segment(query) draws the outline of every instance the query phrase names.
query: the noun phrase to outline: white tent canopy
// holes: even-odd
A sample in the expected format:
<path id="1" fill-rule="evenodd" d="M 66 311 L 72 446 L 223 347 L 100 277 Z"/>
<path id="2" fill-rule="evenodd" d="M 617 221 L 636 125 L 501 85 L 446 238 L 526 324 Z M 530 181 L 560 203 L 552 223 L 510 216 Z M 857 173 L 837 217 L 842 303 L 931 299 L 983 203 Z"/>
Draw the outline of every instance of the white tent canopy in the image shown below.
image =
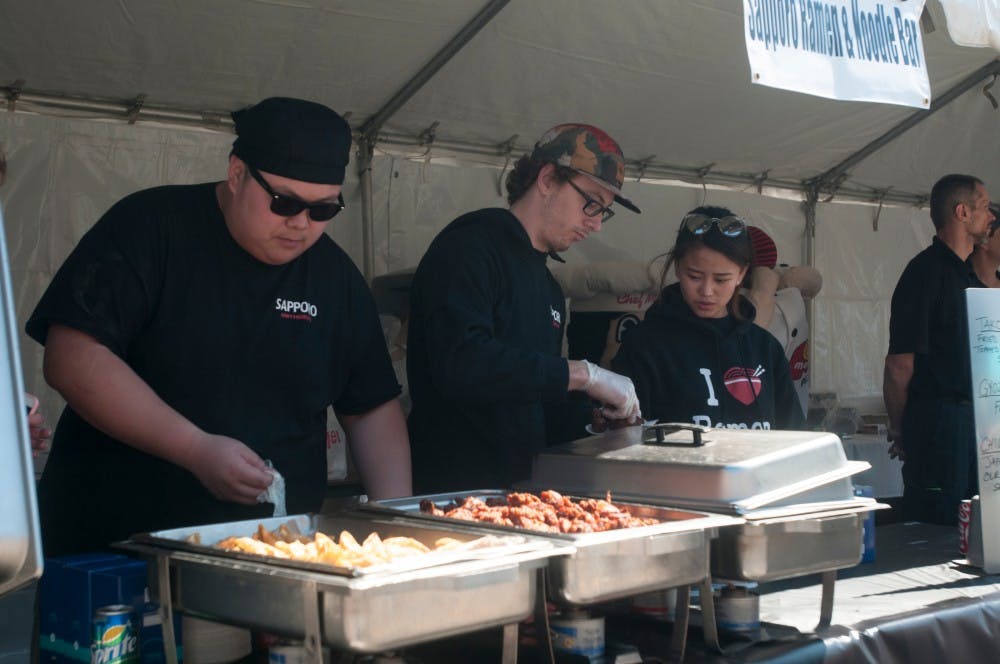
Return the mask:
<path id="1" fill-rule="evenodd" d="M 769 180 L 797 183 L 823 174 L 908 117 L 928 115 L 905 107 L 828 100 L 751 85 L 742 33 L 742 3 L 731 0 L 634 0 L 622 4 L 589 0 L 483 0 L 483 5 L 465 0 L 339 0 L 249 0 L 99 1 L 44 0 L 34 3 L 11 2 L 0 4 L 0 84 L 26 105 L 46 94 L 110 101 L 123 116 L 132 107 L 140 118 L 170 109 L 188 109 L 212 119 L 272 94 L 318 99 L 349 115 L 354 127 L 377 130 L 383 139 L 417 140 L 431 128 L 437 141 L 493 148 L 513 138 L 520 151 L 551 125 L 577 117 L 610 129 L 632 161 L 649 159 L 651 168 L 742 177 L 765 174 Z M 848 178 L 846 185 L 923 194 L 942 171 L 997 172 L 997 158 L 969 148 L 971 127 L 996 128 L 992 107 L 976 89 L 955 102 L 962 123 L 931 119 L 931 130 L 872 156 Z M 926 58 L 935 100 L 983 68 L 973 84 L 1000 70 L 993 50 L 956 47 L 948 38 L 937 0 L 928 5 L 943 27 L 924 35 Z M 444 63 L 423 86 L 413 80 L 437 54 Z M 413 94 L 385 116 L 386 104 L 412 83 Z"/>
<path id="2" fill-rule="evenodd" d="M 813 311 L 813 388 L 837 391 L 843 399 L 878 400 L 887 334 L 888 300 L 901 268 L 931 237 L 926 210 L 919 209 L 935 179 L 948 172 L 970 172 L 1000 190 L 996 111 L 984 89 L 1000 70 L 994 50 L 958 47 L 949 40 L 939 0 L 929 0 L 923 40 L 933 97 L 931 110 L 830 100 L 751 85 L 742 28 L 742 3 L 731 0 L 634 0 L 609 3 L 592 0 L 211 0 L 0 1 L 0 88 L 13 112 L 0 113 L 0 140 L 11 171 L 2 190 L 21 323 L 75 241 L 115 199 L 142 186 L 222 178 L 231 139 L 227 113 L 270 95 L 290 95 L 322 101 L 345 114 L 358 132 L 360 165 L 371 148 L 373 167 L 347 181 L 348 209 L 329 230 L 371 276 L 413 266 L 437 230 L 462 211 L 502 203 L 497 186 L 509 156 L 518 157 L 548 127 L 567 120 L 595 123 L 618 139 L 629 161 L 627 193 L 645 212 L 638 217 L 622 211 L 602 233 L 567 252 L 568 261 L 626 257 L 644 261 L 667 248 L 682 212 L 703 201 L 731 206 L 774 236 L 782 263 L 813 262 L 826 279 Z M 22 338 L 26 384 L 41 392 L 40 348 Z M 800 205 L 810 191 L 817 197 L 814 231 Z M 884 209 L 850 201 L 885 201 Z"/>

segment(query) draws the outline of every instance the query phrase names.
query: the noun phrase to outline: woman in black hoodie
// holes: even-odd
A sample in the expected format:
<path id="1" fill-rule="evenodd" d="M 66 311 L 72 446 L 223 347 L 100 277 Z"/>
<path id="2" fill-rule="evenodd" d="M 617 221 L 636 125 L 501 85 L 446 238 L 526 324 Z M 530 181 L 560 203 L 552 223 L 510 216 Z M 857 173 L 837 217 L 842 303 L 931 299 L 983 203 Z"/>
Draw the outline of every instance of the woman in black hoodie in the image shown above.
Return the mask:
<path id="1" fill-rule="evenodd" d="M 752 323 L 757 311 L 738 291 L 752 259 L 752 249 L 745 222 L 724 207 L 696 207 L 684 217 L 662 274 L 660 298 L 648 310 L 643 321 L 629 331 L 612 363 L 613 370 L 633 378 L 643 415 L 664 422 L 689 422 L 719 428 L 764 429 L 801 429 L 805 419 L 791 380 L 789 366 L 779 342 L 768 332 Z M 664 288 L 670 268 L 674 268 L 678 282 Z"/>

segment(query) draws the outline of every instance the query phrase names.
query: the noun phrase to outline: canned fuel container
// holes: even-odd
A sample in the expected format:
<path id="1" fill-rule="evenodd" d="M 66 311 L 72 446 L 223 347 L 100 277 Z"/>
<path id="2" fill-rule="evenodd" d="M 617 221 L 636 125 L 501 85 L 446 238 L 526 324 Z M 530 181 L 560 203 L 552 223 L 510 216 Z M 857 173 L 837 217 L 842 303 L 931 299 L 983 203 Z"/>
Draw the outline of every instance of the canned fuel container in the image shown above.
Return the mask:
<path id="1" fill-rule="evenodd" d="M 631 610 L 633 614 L 645 616 L 657 620 L 672 622 L 675 618 L 677 592 L 676 588 L 672 588 L 634 595 L 631 600 Z"/>
<path id="2" fill-rule="evenodd" d="M 268 660 L 269 664 L 306 664 L 307 660 L 305 647 L 301 645 L 285 644 L 277 644 L 272 646 L 268 650 Z"/>
<path id="3" fill-rule="evenodd" d="M 605 625 L 603 617 L 592 618 L 584 611 L 568 611 L 555 615 L 550 620 L 550 634 L 553 648 L 563 652 L 591 657 L 603 655 L 605 648 Z"/>
<path id="4" fill-rule="evenodd" d="M 308 655 L 306 647 L 300 642 L 286 641 L 280 641 L 268 647 L 268 664 L 308 664 L 312 662 Z M 330 661 L 330 653 L 325 647 L 321 649 L 322 660 L 326 663 Z M 378 664 L 383 661 L 376 657 L 374 662 Z"/>
<path id="5" fill-rule="evenodd" d="M 729 585 L 721 589 L 719 596 L 715 599 L 716 617 L 717 626 L 721 630 L 746 636 L 752 639 L 757 639 L 760 635 L 759 602 L 759 595 L 744 586 Z"/>
<path id="6" fill-rule="evenodd" d="M 129 605 L 110 605 L 96 609 L 92 623 L 91 664 L 116 664 L 137 663 L 141 661 L 134 608 Z"/>

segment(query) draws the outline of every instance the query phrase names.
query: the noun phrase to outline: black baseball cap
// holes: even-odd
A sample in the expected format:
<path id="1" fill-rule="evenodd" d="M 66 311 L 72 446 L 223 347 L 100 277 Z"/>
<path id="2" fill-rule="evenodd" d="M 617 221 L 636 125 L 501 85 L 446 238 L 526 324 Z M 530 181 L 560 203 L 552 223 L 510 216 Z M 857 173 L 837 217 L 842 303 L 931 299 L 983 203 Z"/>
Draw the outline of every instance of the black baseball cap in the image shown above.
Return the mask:
<path id="1" fill-rule="evenodd" d="M 300 181 L 325 184 L 342 184 L 349 159 L 352 136 L 350 126 L 339 114 L 322 104 L 305 100 L 285 97 L 270 97 L 255 105 L 232 113 L 237 137 L 233 144 L 232 152 L 243 161 L 259 170 Z"/>

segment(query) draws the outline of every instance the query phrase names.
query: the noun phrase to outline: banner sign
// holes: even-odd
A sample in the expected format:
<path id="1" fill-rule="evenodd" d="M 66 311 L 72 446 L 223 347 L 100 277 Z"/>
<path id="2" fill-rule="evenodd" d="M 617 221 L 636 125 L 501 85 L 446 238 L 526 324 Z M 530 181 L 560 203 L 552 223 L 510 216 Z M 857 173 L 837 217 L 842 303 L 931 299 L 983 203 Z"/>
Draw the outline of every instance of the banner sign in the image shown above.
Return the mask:
<path id="1" fill-rule="evenodd" d="M 930 103 L 930 89 L 919 22 L 925 0 L 743 0 L 745 38 L 753 83 L 834 99 L 881 102 L 928 109 Z"/>

